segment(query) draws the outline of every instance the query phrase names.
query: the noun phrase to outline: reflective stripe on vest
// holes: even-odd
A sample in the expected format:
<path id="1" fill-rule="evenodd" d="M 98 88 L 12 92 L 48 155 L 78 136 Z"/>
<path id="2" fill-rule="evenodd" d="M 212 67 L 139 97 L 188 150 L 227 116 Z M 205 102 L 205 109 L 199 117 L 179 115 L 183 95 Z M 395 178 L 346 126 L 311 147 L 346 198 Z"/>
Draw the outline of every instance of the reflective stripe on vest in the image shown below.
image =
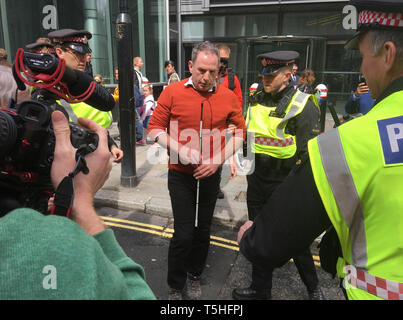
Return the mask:
<path id="1" fill-rule="evenodd" d="M 302 112 L 303 108 L 311 95 L 309 94 L 304 93 L 298 90 L 297 89 L 296 93 L 291 101 L 290 106 L 286 109 L 288 109 L 288 111 L 285 116 L 280 123 L 277 128 L 276 133 L 279 137 L 284 138 L 284 131 L 285 127 L 290 119 L 294 117 L 301 112 Z"/>
<path id="2" fill-rule="evenodd" d="M 340 211 L 350 231 L 350 235 L 352 243 L 352 264 L 359 268 L 365 268 L 368 260 L 366 250 L 366 244 L 363 213 L 361 203 L 352 177 L 346 161 L 345 156 L 338 129 L 330 130 L 326 135 L 317 136 L 318 145 L 323 167 L 326 173 L 327 178 Z"/>
<path id="3" fill-rule="evenodd" d="M 280 159 L 285 159 L 290 158 L 295 155 L 297 149 L 294 136 L 285 132 L 285 128 L 289 120 L 302 112 L 309 98 L 312 98 L 316 106 L 316 99 L 311 95 L 303 93 L 297 90 L 291 99 L 286 109 L 284 118 L 273 117 L 269 115 L 276 109 L 276 105 L 270 107 L 257 104 L 249 107 L 247 117 L 247 123 L 246 125 L 248 134 L 253 134 L 256 136 L 252 140 L 252 153 L 262 153 Z"/>
<path id="4" fill-rule="evenodd" d="M 346 279 L 348 282 L 347 286 L 350 285 L 354 288 L 350 288 L 352 289 L 357 288 L 365 291 L 373 295 L 386 300 L 403 300 L 403 283 L 392 281 L 374 276 L 365 271 L 358 269 L 351 265 L 347 264 L 345 270 L 347 274 Z"/>
<path id="5" fill-rule="evenodd" d="M 375 105 L 369 113 L 313 139 L 308 142 L 308 148 L 311 166 L 316 186 L 328 215 L 337 232 L 343 252 L 344 270 L 340 273 L 342 265 L 338 264 L 338 274 L 345 278 L 347 294 L 350 299 L 402 299 L 403 289 L 403 238 L 402 234 L 403 208 L 403 158 L 403 113 L 401 109 L 403 98 L 403 90 L 390 95 Z"/>
<path id="6" fill-rule="evenodd" d="M 293 137 L 281 140 L 277 139 L 267 138 L 262 137 L 258 137 L 254 139 L 256 144 L 274 146 L 285 147 L 294 144 L 294 142 Z"/>

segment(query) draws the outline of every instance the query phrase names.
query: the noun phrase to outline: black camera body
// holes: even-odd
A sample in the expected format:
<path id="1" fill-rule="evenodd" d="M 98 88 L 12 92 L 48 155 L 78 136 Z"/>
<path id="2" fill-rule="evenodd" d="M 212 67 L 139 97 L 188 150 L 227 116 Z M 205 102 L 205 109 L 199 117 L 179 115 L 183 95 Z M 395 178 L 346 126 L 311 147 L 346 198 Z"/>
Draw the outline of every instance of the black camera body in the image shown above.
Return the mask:
<path id="1" fill-rule="evenodd" d="M 6 194 L 22 206 L 30 207 L 45 213 L 48 199 L 53 190 L 50 177 L 50 171 L 54 156 L 55 140 L 51 119 L 51 114 L 57 108 L 57 104 L 49 105 L 37 100 L 24 101 L 18 105 L 12 99 L 8 108 L 0 111 L 0 188 L 2 195 Z M 98 147 L 98 134 L 84 129 L 70 123 L 70 138 L 72 145 L 76 148 L 88 148 L 89 153 Z M 8 211 L 7 205 L 2 205 L 0 200 L 0 211 Z"/>
<path id="2" fill-rule="evenodd" d="M 38 101 L 33 100 L 29 101 L 25 101 L 20 104 L 11 104 L 8 109 L 0 111 L 0 167 L 11 165 L 15 167 L 18 171 L 32 171 L 39 174 L 49 174 L 53 158 L 55 143 L 55 139 L 51 122 L 51 115 L 55 108 L 54 106 L 48 106 Z M 71 143 L 76 148 L 83 146 L 89 146 L 89 148 L 96 148 L 98 144 L 98 135 L 94 133 L 76 126 L 70 122 L 71 138 Z"/>

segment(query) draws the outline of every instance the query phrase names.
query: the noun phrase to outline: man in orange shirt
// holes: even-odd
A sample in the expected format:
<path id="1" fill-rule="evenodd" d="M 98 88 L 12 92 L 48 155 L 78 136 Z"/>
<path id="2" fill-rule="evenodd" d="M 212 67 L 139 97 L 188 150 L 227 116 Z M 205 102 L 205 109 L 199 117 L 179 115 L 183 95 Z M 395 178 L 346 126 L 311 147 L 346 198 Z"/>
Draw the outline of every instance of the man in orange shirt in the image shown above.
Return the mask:
<path id="1" fill-rule="evenodd" d="M 170 157 L 169 162 L 168 183 L 174 219 L 174 234 L 170 244 L 168 256 L 168 271 L 169 299 L 181 299 L 187 281 L 187 296 L 191 299 L 199 299 L 201 295 L 200 278 L 207 257 L 210 239 L 210 227 L 215 206 L 220 178 L 220 167 L 242 144 L 245 127 L 242 111 L 235 95 L 228 89 L 216 83 L 219 67 L 219 53 L 217 48 L 209 42 L 204 42 L 193 47 L 192 60 L 188 62 L 191 77 L 167 86 L 160 96 L 149 125 L 149 135 L 162 146 L 168 148 Z M 198 224 L 195 228 L 195 215 L 197 180 L 200 180 L 200 190 L 198 220 Z M 226 130 L 230 125 L 235 127 L 235 135 L 226 142 Z M 200 154 L 199 136 L 201 116 L 203 132 Z"/>

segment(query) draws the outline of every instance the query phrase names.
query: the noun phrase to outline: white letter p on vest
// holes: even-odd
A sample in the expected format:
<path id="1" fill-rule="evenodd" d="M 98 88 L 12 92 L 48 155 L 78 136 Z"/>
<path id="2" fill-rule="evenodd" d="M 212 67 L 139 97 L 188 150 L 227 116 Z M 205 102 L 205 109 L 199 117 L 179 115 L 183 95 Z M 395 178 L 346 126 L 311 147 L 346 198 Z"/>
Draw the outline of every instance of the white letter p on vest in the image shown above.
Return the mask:
<path id="1" fill-rule="evenodd" d="M 403 123 L 394 123 L 396 124 L 391 124 L 386 126 L 388 136 L 391 149 L 392 152 L 400 152 L 398 142 L 399 139 L 403 139 Z"/>

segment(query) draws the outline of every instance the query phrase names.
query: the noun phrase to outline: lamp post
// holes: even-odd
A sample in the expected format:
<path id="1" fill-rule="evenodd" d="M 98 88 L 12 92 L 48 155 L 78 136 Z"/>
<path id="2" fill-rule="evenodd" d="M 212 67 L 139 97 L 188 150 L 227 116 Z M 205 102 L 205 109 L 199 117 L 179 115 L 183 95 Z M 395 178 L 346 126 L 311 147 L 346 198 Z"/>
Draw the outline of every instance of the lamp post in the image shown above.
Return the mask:
<path id="1" fill-rule="evenodd" d="M 119 101 L 120 129 L 121 147 L 124 153 L 121 166 L 121 186 L 126 187 L 134 187 L 137 185 L 136 166 L 135 138 L 136 134 L 134 103 L 134 86 L 132 61 L 133 57 L 132 22 L 129 13 L 128 0 L 119 0 L 119 11 L 116 22 L 117 28 L 117 43 L 119 78 Z"/>

